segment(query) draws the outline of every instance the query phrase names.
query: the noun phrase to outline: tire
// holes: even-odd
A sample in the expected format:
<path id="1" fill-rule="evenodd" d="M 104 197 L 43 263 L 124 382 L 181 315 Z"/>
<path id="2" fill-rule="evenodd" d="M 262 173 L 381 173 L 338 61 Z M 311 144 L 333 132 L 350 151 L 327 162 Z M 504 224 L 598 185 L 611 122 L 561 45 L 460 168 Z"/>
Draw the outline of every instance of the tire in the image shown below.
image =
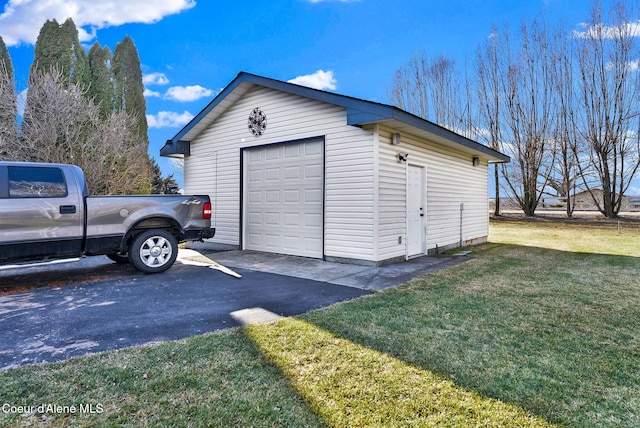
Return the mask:
<path id="1" fill-rule="evenodd" d="M 144 273 L 149 274 L 164 272 L 172 266 L 177 258 L 178 246 L 177 239 L 168 231 L 161 229 L 151 229 L 143 232 L 136 236 L 129 247 L 129 259 L 136 269 Z"/>
<path id="2" fill-rule="evenodd" d="M 129 258 L 127 254 L 115 253 L 110 253 L 112 254 L 107 254 L 107 257 L 118 264 L 126 264 L 130 262 Z"/>

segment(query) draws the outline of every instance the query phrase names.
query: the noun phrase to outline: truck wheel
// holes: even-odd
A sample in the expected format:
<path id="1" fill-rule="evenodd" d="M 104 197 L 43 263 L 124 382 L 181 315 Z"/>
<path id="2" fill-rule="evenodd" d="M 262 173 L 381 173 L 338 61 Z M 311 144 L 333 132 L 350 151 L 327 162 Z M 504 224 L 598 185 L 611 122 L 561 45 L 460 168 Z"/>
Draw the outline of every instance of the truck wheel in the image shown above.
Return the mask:
<path id="1" fill-rule="evenodd" d="M 177 239 L 169 232 L 162 229 L 154 229 L 145 231 L 136 236 L 131 244 L 128 252 L 130 261 L 138 271 L 150 274 L 163 272 L 171 267 L 175 261 L 177 256 L 178 246 Z"/>

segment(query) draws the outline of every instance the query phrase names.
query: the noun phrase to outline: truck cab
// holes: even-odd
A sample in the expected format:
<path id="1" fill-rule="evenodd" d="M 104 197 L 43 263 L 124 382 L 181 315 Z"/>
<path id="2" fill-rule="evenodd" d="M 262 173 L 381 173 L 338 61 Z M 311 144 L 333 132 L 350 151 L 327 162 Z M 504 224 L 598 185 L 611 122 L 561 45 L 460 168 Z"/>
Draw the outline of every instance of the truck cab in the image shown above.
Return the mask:
<path id="1" fill-rule="evenodd" d="M 82 248 L 84 212 L 83 194 L 86 190 L 82 172 L 79 168 L 52 164 L 46 166 L 38 164 L 0 164 L 0 226 L 1 240 L 6 243 L 0 258 L 10 258 L 15 260 L 47 257 L 53 254 L 61 257 L 80 254 Z"/>

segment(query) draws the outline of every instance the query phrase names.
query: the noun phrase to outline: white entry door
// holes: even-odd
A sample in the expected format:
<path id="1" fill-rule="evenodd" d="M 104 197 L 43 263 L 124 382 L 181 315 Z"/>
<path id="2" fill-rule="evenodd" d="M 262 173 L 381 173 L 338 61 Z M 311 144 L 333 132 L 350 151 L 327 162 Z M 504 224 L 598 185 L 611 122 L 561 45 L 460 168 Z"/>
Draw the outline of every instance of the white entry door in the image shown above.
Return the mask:
<path id="1" fill-rule="evenodd" d="M 244 180 L 245 233 L 244 248 L 254 250 L 318 258 L 323 258 L 323 249 L 324 153 L 322 140 L 314 140 L 273 145 L 248 149 L 244 154 L 245 173 Z"/>
<path id="2" fill-rule="evenodd" d="M 424 168 L 418 166 L 408 165 L 407 190 L 407 256 L 410 257 L 424 254 L 424 250 L 426 237 L 424 225 L 425 223 L 426 208 L 424 205 Z"/>

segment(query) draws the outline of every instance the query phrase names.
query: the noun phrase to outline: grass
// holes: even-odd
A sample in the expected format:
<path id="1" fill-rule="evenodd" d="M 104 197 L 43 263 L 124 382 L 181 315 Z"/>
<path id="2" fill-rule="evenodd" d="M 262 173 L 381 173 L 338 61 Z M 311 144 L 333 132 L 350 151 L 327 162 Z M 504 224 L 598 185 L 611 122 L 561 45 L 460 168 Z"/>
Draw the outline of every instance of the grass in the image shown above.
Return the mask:
<path id="1" fill-rule="evenodd" d="M 230 330 L 162 344 L 76 358 L 59 363 L 23 367 L 0 372 L 0 405 L 56 404 L 70 406 L 93 404 L 101 413 L 7 413 L 0 411 L 0 426 L 386 426 L 621 426 L 640 426 L 640 224 L 607 222 L 493 220 L 489 244 L 474 248 L 473 259 L 457 267 L 415 279 L 401 287 L 306 314 L 302 317 Z"/>

